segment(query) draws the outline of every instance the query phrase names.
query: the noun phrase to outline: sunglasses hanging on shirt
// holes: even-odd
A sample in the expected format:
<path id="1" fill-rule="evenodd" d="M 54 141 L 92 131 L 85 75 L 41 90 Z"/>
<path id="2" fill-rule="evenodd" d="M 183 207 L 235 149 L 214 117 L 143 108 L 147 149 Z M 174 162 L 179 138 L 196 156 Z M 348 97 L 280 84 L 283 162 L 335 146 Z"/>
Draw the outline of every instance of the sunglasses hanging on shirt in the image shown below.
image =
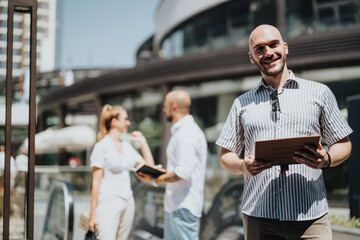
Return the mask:
<path id="1" fill-rule="evenodd" d="M 270 94 L 270 95 L 272 110 L 271 115 L 272 113 L 272 120 L 275 121 L 279 120 L 280 114 L 281 113 L 279 101 L 278 96 L 279 95 L 277 89 Z"/>

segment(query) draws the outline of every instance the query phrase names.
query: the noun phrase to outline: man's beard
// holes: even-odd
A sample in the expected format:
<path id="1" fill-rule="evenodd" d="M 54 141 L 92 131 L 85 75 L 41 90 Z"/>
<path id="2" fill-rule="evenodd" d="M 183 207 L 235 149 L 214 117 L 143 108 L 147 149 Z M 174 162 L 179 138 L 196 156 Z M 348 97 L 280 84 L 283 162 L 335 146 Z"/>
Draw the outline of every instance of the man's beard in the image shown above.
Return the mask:
<path id="1" fill-rule="evenodd" d="M 173 120 L 173 116 L 166 116 L 166 120 L 171 123 Z"/>
<path id="2" fill-rule="evenodd" d="M 278 71 L 274 72 L 269 72 L 266 68 L 259 64 L 260 63 L 255 62 L 255 64 L 260 71 L 261 72 L 267 76 L 275 76 L 281 73 L 283 70 L 285 66 L 286 60 L 286 55 L 284 55 L 284 57 L 280 59 L 281 63 L 281 67 Z"/>

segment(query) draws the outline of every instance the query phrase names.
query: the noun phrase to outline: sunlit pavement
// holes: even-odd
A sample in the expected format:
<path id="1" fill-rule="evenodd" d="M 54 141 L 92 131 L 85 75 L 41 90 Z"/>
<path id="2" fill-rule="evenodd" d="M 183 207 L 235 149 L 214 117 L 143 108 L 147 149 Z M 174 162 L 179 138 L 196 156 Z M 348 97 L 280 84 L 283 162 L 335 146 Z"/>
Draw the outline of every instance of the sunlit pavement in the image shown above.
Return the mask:
<path id="1" fill-rule="evenodd" d="M 344 233 L 334 232 L 333 230 L 333 240 L 360 240 L 360 235 L 353 235 L 348 233 Z"/>
<path id="2" fill-rule="evenodd" d="M 360 229 L 353 229 L 345 228 L 340 226 L 336 226 L 332 225 L 333 235 L 333 240 L 360 240 Z M 350 209 L 346 208 L 330 208 L 329 211 L 329 215 L 335 214 L 338 218 L 343 218 L 345 219 L 349 217 L 350 213 Z"/>

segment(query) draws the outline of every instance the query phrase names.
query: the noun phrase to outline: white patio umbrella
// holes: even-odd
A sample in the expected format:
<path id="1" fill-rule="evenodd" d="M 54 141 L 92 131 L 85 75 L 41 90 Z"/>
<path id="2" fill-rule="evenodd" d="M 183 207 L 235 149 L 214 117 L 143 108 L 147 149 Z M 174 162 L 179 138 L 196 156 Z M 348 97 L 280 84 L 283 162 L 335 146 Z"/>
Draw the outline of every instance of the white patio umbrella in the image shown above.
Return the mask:
<path id="1" fill-rule="evenodd" d="M 35 154 L 54 153 L 58 153 L 60 149 L 64 149 L 68 152 L 71 152 L 87 150 L 93 146 L 96 141 L 96 133 L 93 129 L 86 125 L 73 125 L 65 128 L 57 129 L 49 128 L 39 133 L 35 134 Z M 25 139 L 20 147 L 20 152 L 27 154 L 28 148 L 28 139 Z"/>

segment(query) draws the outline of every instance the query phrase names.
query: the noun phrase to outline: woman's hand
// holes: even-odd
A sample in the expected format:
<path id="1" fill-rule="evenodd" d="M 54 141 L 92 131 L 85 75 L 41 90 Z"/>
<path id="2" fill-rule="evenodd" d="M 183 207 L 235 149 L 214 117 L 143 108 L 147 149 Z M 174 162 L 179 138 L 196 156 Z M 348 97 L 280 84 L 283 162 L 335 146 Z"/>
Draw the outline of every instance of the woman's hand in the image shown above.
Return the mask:
<path id="1" fill-rule="evenodd" d="M 93 232 L 97 231 L 98 227 L 98 223 L 97 216 L 95 215 L 90 215 L 89 226 L 89 230 Z"/>
<path id="2" fill-rule="evenodd" d="M 147 143 L 146 139 L 140 131 L 133 131 L 131 134 L 131 140 L 140 144 L 142 145 L 140 146 L 142 146 Z"/>

